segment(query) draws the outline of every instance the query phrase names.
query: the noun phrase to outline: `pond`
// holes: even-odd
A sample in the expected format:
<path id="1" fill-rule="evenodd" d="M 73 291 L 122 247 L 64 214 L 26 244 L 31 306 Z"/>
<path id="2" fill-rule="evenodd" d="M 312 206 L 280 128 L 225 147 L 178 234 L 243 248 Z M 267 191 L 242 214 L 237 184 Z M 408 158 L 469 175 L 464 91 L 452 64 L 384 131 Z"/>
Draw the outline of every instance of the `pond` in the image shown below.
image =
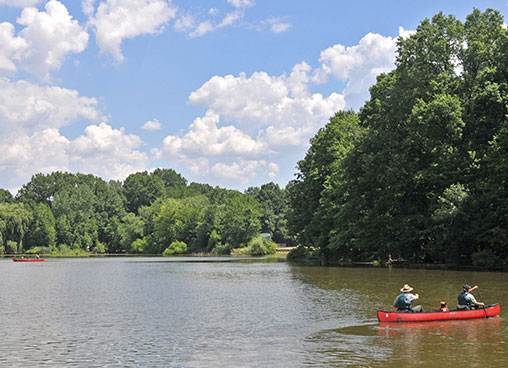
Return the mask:
<path id="1" fill-rule="evenodd" d="M 452 366 L 461 365 L 499 367 L 508 366 L 508 328 L 506 323 L 508 300 L 508 273 L 367 268 L 336 268 L 300 266 L 285 262 L 223 258 L 89 258 L 83 259 L 49 259 L 40 263 L 16 263 L 8 259 L 0 260 L 0 294 L 1 318 L 0 366 L 17 367 L 35 366 L 120 367 L 331 367 L 358 366 L 371 367 L 416 366 Z M 390 309 L 394 298 L 405 283 L 413 285 L 425 310 L 436 309 L 444 298 L 452 307 L 463 284 L 479 285 L 482 299 L 487 303 L 501 302 L 501 317 L 478 320 L 379 325 L 376 318 L 376 309 Z"/>

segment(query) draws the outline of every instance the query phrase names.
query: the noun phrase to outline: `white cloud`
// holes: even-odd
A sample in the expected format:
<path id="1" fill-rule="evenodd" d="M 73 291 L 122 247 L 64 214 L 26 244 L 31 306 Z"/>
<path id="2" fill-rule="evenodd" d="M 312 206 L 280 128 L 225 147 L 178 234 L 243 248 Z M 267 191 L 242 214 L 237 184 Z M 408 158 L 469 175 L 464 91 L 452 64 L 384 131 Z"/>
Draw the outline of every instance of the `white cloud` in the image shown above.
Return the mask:
<path id="1" fill-rule="evenodd" d="M 89 16 L 93 14 L 95 7 L 96 0 L 82 0 L 82 5 L 83 13 Z"/>
<path id="2" fill-rule="evenodd" d="M 388 72 L 395 68 L 396 46 L 397 37 L 387 37 L 377 34 L 369 33 L 360 40 L 358 45 L 347 47 L 341 44 L 337 44 L 321 52 L 320 58 L 321 68 L 315 71 L 313 78 L 317 83 L 324 83 L 330 75 L 343 82 L 347 82 L 343 93 L 349 106 L 361 106 L 367 97 L 368 88 L 375 83 L 377 75 Z M 408 31 L 399 26 L 399 36 L 405 38 L 409 37 L 415 31 Z"/>
<path id="3" fill-rule="evenodd" d="M 42 1 L 40 0 L 0 0 L 0 4 L 4 4 L 9 6 L 18 7 L 22 7 L 22 8 L 26 7 L 33 6 Z"/>
<path id="4" fill-rule="evenodd" d="M 276 23 L 272 24 L 271 29 L 272 32 L 275 33 L 282 33 L 286 31 L 290 28 L 291 28 L 291 24 L 290 23 L 286 23 L 280 22 L 281 23 Z"/>
<path id="5" fill-rule="evenodd" d="M 255 1 L 253 0 L 227 0 L 227 2 L 234 6 L 236 8 L 246 8 L 251 7 L 255 5 Z"/>
<path id="6" fill-rule="evenodd" d="M 269 28 L 271 32 L 278 34 L 278 33 L 282 33 L 288 30 L 292 27 L 292 24 L 286 21 L 285 21 L 279 17 L 275 17 L 277 18 L 270 18 L 265 20 L 261 22 L 261 27 L 258 28 L 261 29 L 268 27 Z"/>
<path id="7" fill-rule="evenodd" d="M 114 129 L 105 123 L 97 125 L 90 125 L 85 129 L 85 133 L 72 141 L 61 135 L 55 127 L 36 132 L 32 135 L 21 135 L 10 141 L 0 140 L 0 149 L 3 153 L 0 157 L 0 170 L 11 185 L 27 182 L 33 174 L 41 172 L 48 173 L 59 170 L 64 171 L 91 173 L 107 180 L 111 179 L 122 180 L 131 173 L 146 169 L 148 158 L 146 154 L 137 149 L 142 143 L 138 136 L 126 134 L 123 129 Z"/>
<path id="8" fill-rule="evenodd" d="M 196 22 L 194 17 L 190 18 L 189 14 L 182 16 L 175 26 L 176 30 L 189 32 L 189 37 L 199 37 L 216 30 L 226 27 L 231 26 L 243 18 L 247 9 L 255 5 L 255 1 L 251 0 L 227 0 L 228 3 L 233 6 L 234 9 L 226 14 L 220 21 L 215 21 L 215 19 L 207 19 L 200 22 Z M 214 18 L 220 13 L 219 8 L 212 8 L 208 11 L 208 15 Z M 190 22 L 191 18 L 192 22 Z"/>
<path id="9" fill-rule="evenodd" d="M 243 72 L 237 77 L 230 75 L 224 77 L 214 76 L 199 89 L 190 95 L 189 102 L 210 108 L 226 120 L 235 120 L 240 127 L 251 134 L 261 128 L 266 130 L 263 139 L 272 145 L 279 146 L 300 146 L 306 143 L 310 134 L 315 133 L 317 127 L 325 123 L 334 112 L 344 108 L 344 101 L 341 95 L 333 93 L 325 99 L 321 94 L 310 94 L 308 87 L 309 80 L 308 75 L 310 68 L 307 64 L 303 63 L 295 66 L 290 76 L 271 76 L 264 72 L 255 72 L 248 78 Z M 291 132 L 291 139 L 287 139 L 287 132 Z"/>
<path id="10" fill-rule="evenodd" d="M 20 57 L 20 63 L 24 69 L 40 78 L 49 78 L 49 70 L 60 68 L 67 54 L 72 53 L 80 53 L 86 48 L 88 40 L 88 34 L 69 14 L 66 7 L 61 3 L 55 0 L 50 0 L 45 7 L 46 12 L 40 12 L 35 8 L 25 8 L 22 12 L 21 16 L 17 19 L 17 23 L 26 27 L 18 35 L 31 46 L 27 47 Z"/>
<path id="11" fill-rule="evenodd" d="M 107 0 L 100 3 L 94 16 L 90 19 L 90 23 L 95 29 L 97 43 L 102 52 L 109 53 L 118 61 L 122 61 L 124 57 L 121 51 L 121 45 L 124 39 L 133 38 L 140 35 L 154 34 L 160 31 L 169 21 L 175 17 L 177 9 L 171 6 L 169 2 L 165 0 Z M 89 12 L 90 7 L 87 8 Z"/>
<path id="12" fill-rule="evenodd" d="M 97 107 L 97 99 L 80 96 L 76 90 L 71 90 L 56 86 L 41 86 L 25 81 L 12 82 L 5 78 L 0 78 L 0 135 L 1 139 L 8 139 L 17 134 L 29 134 L 49 128 L 59 128 L 81 119 L 89 121 L 99 121 L 105 119 L 102 113 Z"/>
<path id="13" fill-rule="evenodd" d="M 265 143 L 261 141 L 257 141 L 233 126 L 218 127 L 220 116 L 209 109 L 205 116 L 196 118 L 189 128 L 188 132 L 182 136 L 168 136 L 164 139 L 162 148 L 154 153 L 157 158 L 163 158 L 167 156 L 173 156 L 183 161 L 196 158 L 203 157 L 211 158 L 215 157 L 234 156 L 255 156 L 263 153 L 267 148 Z"/>
<path id="14" fill-rule="evenodd" d="M 190 95 L 189 99 L 191 103 L 207 107 L 205 116 L 196 118 L 186 133 L 180 136 L 172 135 L 165 138 L 162 147 L 151 151 L 154 158 L 173 162 L 178 161 L 186 165 L 195 175 L 209 173 L 218 178 L 232 180 L 249 181 L 256 174 L 273 180 L 279 171 L 279 166 L 274 162 L 267 163 L 269 158 L 306 147 L 309 139 L 335 112 L 343 108 L 345 104 L 342 96 L 334 92 L 325 98 L 320 94 L 311 94 L 309 88 L 311 67 L 305 63 L 294 65 L 291 75 L 271 76 L 264 72 L 253 73 L 249 78 L 243 72 L 237 77 L 229 75 L 223 77 L 215 76 Z M 233 121 L 235 124 L 225 124 L 224 121 Z"/>
<path id="15" fill-rule="evenodd" d="M 221 162 L 214 165 L 211 169 L 211 173 L 216 177 L 221 179 L 225 179 L 229 181 L 239 181 L 244 184 L 248 184 L 249 180 L 258 175 L 258 170 L 267 166 L 266 161 L 262 160 L 239 160 L 239 162 L 233 162 L 229 164 Z"/>
<path id="16" fill-rule="evenodd" d="M 379 73 L 394 69 L 396 38 L 369 33 L 353 46 L 335 45 L 321 52 L 319 68 L 314 69 L 305 62 L 296 64 L 289 75 L 284 74 L 276 76 L 263 72 L 256 72 L 248 76 L 244 73 L 237 75 L 214 76 L 189 95 L 189 102 L 207 108 L 206 114 L 195 119 L 187 131 L 179 135 L 166 136 L 160 148 L 151 150 L 155 159 L 186 165 L 194 175 L 212 174 L 217 178 L 245 183 L 257 176 L 275 179 L 280 171 L 279 161 L 295 152 L 303 152 L 312 136 L 338 111 L 352 105 L 345 99 L 357 95 L 367 100 L 369 87 Z M 326 82 L 331 77 L 346 83 L 342 93 L 332 92 L 327 96 L 311 92 L 313 85 Z M 400 37 L 407 37 L 412 33 L 400 28 Z"/>
<path id="17" fill-rule="evenodd" d="M 9 72 L 13 72 L 17 70 L 15 62 L 19 60 L 20 56 L 28 47 L 28 42 L 22 38 L 14 35 L 15 31 L 14 26 L 10 23 L 4 22 L 0 24 L 0 72 L 5 71 Z"/>
<path id="18" fill-rule="evenodd" d="M 180 15 L 176 20 L 174 24 L 174 28 L 178 31 L 182 32 L 186 32 L 194 28 L 196 22 L 193 16 L 185 13 L 185 14 Z"/>
<path id="19" fill-rule="evenodd" d="M 145 130 L 154 131 L 161 130 L 162 128 L 161 124 L 156 118 L 151 121 L 147 121 L 141 128 Z"/>

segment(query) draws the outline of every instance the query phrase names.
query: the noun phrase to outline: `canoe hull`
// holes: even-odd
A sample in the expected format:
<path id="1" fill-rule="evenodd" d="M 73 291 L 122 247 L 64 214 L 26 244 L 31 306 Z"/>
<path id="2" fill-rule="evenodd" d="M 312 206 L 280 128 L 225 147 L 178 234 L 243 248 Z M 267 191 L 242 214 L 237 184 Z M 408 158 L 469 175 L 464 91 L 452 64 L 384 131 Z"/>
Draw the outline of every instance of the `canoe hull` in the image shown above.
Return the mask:
<path id="1" fill-rule="evenodd" d="M 378 321 L 381 322 L 422 322 L 431 321 L 454 320 L 470 319 L 491 317 L 499 315 L 500 311 L 500 303 L 492 304 L 476 310 L 466 310 L 462 311 L 454 310 L 447 312 L 434 311 L 417 313 L 402 313 L 390 311 L 383 311 L 379 310 L 377 313 Z"/>
<path id="2" fill-rule="evenodd" d="M 12 260 L 15 262 L 44 262 L 44 259 L 40 258 L 42 259 L 23 259 L 13 258 Z"/>

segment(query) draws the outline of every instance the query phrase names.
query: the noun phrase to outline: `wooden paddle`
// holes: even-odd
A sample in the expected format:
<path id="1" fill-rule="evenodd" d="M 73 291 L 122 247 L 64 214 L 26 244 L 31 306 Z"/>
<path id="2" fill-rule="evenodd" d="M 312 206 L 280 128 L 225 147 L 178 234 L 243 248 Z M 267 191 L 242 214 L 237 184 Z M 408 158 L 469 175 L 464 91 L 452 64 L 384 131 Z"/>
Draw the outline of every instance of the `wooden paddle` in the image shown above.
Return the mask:
<path id="1" fill-rule="evenodd" d="M 479 291 L 479 288 L 477 288 L 477 290 L 480 302 L 484 303 L 482 299 L 481 295 Z M 484 309 L 484 312 L 487 320 L 489 317 L 486 311 L 485 306 L 485 304 L 482 308 Z"/>

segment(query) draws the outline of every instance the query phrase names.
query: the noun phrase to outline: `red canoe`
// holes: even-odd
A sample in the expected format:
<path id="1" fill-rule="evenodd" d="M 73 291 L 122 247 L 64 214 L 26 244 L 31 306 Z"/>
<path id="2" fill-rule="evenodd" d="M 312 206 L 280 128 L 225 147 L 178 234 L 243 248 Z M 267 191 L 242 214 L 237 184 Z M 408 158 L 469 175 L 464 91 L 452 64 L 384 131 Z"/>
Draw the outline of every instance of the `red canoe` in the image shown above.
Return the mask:
<path id="1" fill-rule="evenodd" d="M 500 303 L 490 305 L 474 310 L 450 310 L 449 312 L 433 311 L 417 313 L 408 312 L 378 311 L 377 315 L 379 322 L 423 322 L 430 321 L 453 320 L 483 318 L 493 317 L 499 315 L 500 311 Z"/>
<path id="2" fill-rule="evenodd" d="M 41 258 L 40 259 L 30 258 L 26 258 L 28 259 L 23 258 L 17 259 L 19 258 L 13 258 L 12 260 L 15 262 L 42 262 L 45 260 Z"/>

